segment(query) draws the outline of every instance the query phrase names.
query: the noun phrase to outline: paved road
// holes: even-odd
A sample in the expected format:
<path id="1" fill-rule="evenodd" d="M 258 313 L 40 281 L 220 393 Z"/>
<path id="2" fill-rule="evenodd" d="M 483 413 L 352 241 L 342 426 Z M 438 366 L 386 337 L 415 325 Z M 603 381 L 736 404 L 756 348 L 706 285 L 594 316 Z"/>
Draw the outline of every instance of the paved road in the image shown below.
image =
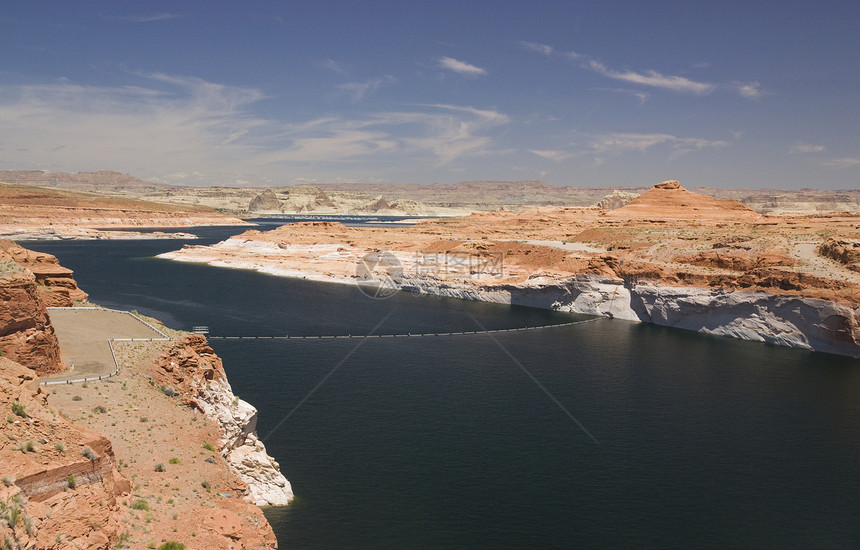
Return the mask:
<path id="1" fill-rule="evenodd" d="M 109 375 L 114 372 L 116 367 L 107 340 L 117 338 L 151 338 L 160 339 L 164 336 L 128 313 L 98 309 L 50 309 L 49 314 L 59 341 L 62 361 L 67 365 L 75 365 L 72 370 L 55 376 L 43 377 L 43 381 L 71 380 Z"/>

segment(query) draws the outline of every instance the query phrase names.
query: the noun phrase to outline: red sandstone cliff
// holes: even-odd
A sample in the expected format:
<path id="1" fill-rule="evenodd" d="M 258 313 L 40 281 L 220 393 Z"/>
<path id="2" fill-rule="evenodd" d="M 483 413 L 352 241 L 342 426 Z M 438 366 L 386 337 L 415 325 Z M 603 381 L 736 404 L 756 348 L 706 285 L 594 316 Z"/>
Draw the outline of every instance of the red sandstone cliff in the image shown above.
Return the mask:
<path id="1" fill-rule="evenodd" d="M 76 425 L 47 406 L 47 393 L 40 388 L 38 379 L 33 371 L 5 358 L 0 358 L 0 407 L 7 415 L 3 431 L 5 436 L 0 443 L 0 473 L 2 477 L 0 500 L 9 512 L 20 519 L 0 525 L 0 536 L 5 542 L 14 541 L 22 548 L 106 548 L 116 541 L 123 526 L 119 518 L 117 497 L 130 491 L 130 483 L 117 472 L 115 459 L 110 441 L 101 435 Z"/>

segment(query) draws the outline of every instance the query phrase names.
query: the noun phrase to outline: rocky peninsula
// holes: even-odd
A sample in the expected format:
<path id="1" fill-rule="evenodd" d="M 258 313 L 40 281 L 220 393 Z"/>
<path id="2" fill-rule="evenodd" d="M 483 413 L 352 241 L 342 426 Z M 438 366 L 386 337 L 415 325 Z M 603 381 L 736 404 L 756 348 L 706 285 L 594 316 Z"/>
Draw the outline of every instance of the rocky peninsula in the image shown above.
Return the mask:
<path id="1" fill-rule="evenodd" d="M 66 368 L 47 306 L 86 306 L 87 295 L 77 287 L 71 271 L 60 266 L 55 257 L 29 251 L 9 241 L 0 241 L 0 406 L 6 411 L 3 440 L 0 444 L 0 506 L 5 520 L 0 526 L 0 540 L 11 548 L 63 549 L 82 548 L 154 548 L 167 542 L 181 542 L 192 548 L 277 548 L 276 538 L 258 506 L 287 504 L 292 498 L 292 488 L 255 434 L 257 410 L 233 394 L 220 360 L 202 336 L 173 331 L 150 319 L 171 338 L 166 342 L 114 342 L 120 373 L 106 380 L 44 386 L 39 383 Z"/>
<path id="2" fill-rule="evenodd" d="M 733 199 L 718 199 L 686 190 L 676 181 L 665 181 L 618 208 L 543 208 L 513 212 L 507 210 L 474 213 L 467 217 L 424 221 L 413 227 L 358 228 L 330 222 L 290 224 L 269 232 L 249 231 L 209 247 L 190 245 L 160 257 L 332 282 L 394 287 L 411 291 L 606 316 L 800 348 L 860 357 L 860 215 L 850 212 L 762 215 Z"/>

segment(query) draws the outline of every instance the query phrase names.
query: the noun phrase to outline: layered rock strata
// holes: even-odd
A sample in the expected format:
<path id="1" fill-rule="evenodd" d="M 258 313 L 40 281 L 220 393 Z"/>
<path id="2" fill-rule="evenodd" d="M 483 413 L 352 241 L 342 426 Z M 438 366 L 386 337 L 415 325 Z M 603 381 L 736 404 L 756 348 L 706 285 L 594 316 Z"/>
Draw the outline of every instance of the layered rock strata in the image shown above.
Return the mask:
<path id="1" fill-rule="evenodd" d="M 0 523 L 0 535 L 7 544 L 12 540 L 21 548 L 106 548 L 117 541 L 123 525 L 119 518 L 118 498 L 130 491 L 130 483 L 116 470 L 116 461 L 110 441 L 101 435 L 74 424 L 47 406 L 47 395 L 41 387 L 34 371 L 4 358 L 0 358 L 0 409 L 14 412 L 7 420 L 3 431 L 5 436 L 0 444 L 0 470 L 3 480 L 0 490 L 0 501 L 11 515 L 11 509 L 22 521 Z"/>

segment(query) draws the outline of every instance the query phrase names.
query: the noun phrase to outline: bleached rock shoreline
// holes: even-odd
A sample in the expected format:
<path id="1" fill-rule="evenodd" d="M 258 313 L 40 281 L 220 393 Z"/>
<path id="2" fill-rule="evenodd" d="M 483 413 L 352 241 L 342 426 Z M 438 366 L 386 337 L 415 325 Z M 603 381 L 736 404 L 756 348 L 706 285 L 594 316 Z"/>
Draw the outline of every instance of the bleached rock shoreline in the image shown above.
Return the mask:
<path id="1" fill-rule="evenodd" d="M 281 472 L 279 464 L 267 453 L 265 447 L 255 434 L 258 415 L 257 409 L 247 402 L 236 397 L 233 393 L 228 381 L 224 379 L 211 381 L 206 386 L 198 389 L 197 394 L 202 411 L 207 416 L 216 420 L 223 436 L 221 441 L 222 455 L 233 471 L 248 485 L 249 491 L 248 500 L 258 506 L 286 506 L 294 497 L 290 483 Z"/>
<path id="2" fill-rule="evenodd" d="M 578 275 L 563 279 L 552 276 L 534 276 L 523 284 L 511 285 L 482 284 L 469 281 L 442 281 L 429 274 L 413 275 L 405 274 L 395 282 L 400 289 L 420 293 L 482 301 L 520 305 L 642 322 L 759 342 L 860 358 L 860 308 L 824 300 L 791 295 L 681 286 L 668 286 L 649 283 L 627 284 L 624 280 L 590 275 Z M 266 261 L 232 260 L 229 256 L 200 247 L 189 248 L 162 254 L 162 258 L 257 271 L 274 275 L 343 284 L 375 284 L 358 280 L 353 276 L 280 266 Z M 258 245 L 272 247 L 271 242 Z"/>
<path id="3" fill-rule="evenodd" d="M 290 483 L 281 472 L 279 464 L 267 453 L 265 447 L 255 434 L 258 412 L 256 408 L 233 393 L 220 359 L 209 346 L 204 337 L 197 335 L 189 335 L 172 348 L 163 359 L 162 368 L 165 373 L 172 376 L 178 392 L 186 404 L 200 410 L 203 414 L 217 423 L 221 436 L 218 442 L 222 457 L 236 475 L 248 485 L 247 500 L 259 506 L 286 506 L 294 497 Z M 179 378 L 173 376 L 181 371 Z"/>

